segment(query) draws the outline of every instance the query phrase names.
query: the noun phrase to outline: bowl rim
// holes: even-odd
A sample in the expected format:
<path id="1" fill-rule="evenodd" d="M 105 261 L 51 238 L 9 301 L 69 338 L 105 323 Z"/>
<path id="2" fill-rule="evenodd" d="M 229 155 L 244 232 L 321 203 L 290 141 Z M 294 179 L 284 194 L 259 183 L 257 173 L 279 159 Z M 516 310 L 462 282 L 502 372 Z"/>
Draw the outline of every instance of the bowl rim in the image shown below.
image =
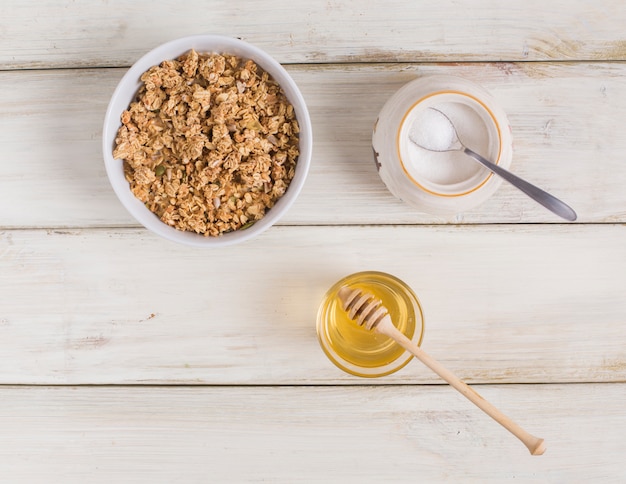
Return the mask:
<path id="1" fill-rule="evenodd" d="M 443 89 L 426 94 L 412 104 L 404 115 L 398 127 L 396 137 L 396 150 L 400 165 L 406 177 L 421 190 L 437 197 L 462 197 L 481 189 L 495 174 L 480 165 L 474 163 L 477 169 L 473 175 L 461 181 L 447 184 L 439 184 L 411 173 L 409 159 L 406 149 L 409 144 L 407 132 L 410 128 L 410 121 L 420 109 L 424 109 L 444 103 L 453 104 L 474 105 L 470 108 L 475 111 L 480 110 L 485 114 L 489 121 L 483 123 L 488 130 L 490 125 L 497 136 L 497 155 L 492 163 L 500 166 L 504 150 L 502 129 L 496 116 L 486 102 L 482 100 L 474 94 L 461 90 Z"/>
<path id="2" fill-rule="evenodd" d="M 306 102 L 294 80 L 284 67 L 269 54 L 263 50 L 238 38 L 219 35 L 208 35 L 200 34 L 178 38 L 159 45 L 150 50 L 133 63 L 118 83 L 109 101 L 104 119 L 102 135 L 102 146 L 105 168 L 109 181 L 117 197 L 131 216 L 145 228 L 171 241 L 197 247 L 213 247 L 233 245 L 250 239 L 263 232 L 276 223 L 291 206 L 298 196 L 306 180 L 311 163 L 312 151 L 312 126 Z M 169 59 L 174 59 L 193 48 L 200 52 L 211 52 L 231 54 L 251 59 L 270 75 L 281 87 L 294 108 L 300 131 L 299 142 L 300 153 L 297 161 L 295 174 L 286 191 L 264 217 L 246 229 L 241 229 L 218 236 L 209 236 L 178 230 L 164 223 L 130 192 L 130 186 L 123 175 L 123 166 L 120 159 L 113 159 L 113 148 L 116 134 L 121 124 L 120 115 L 129 105 L 141 85 L 140 76 L 151 67 Z"/>

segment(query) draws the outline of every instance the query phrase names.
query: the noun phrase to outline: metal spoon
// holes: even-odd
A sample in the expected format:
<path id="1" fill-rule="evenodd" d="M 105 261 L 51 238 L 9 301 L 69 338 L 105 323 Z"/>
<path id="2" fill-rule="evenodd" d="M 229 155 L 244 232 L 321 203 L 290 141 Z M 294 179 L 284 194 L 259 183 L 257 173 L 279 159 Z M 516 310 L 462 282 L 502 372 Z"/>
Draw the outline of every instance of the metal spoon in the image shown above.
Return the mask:
<path id="1" fill-rule="evenodd" d="M 460 140 L 458 134 L 454 125 L 447 115 L 435 108 L 431 107 L 434 117 L 432 118 L 433 124 L 438 124 L 441 128 L 450 130 L 453 136 L 451 136 L 449 144 L 444 142 L 447 146 L 426 146 L 416 139 L 413 133 L 409 133 L 409 138 L 411 142 L 420 147 L 429 151 L 439 152 L 460 151 L 464 153 L 483 165 L 493 173 L 501 177 L 549 210 L 566 220 L 574 222 L 577 218 L 576 212 L 566 204 L 552 195 L 532 184 L 522 179 L 503 168 L 491 162 L 467 147 Z"/>

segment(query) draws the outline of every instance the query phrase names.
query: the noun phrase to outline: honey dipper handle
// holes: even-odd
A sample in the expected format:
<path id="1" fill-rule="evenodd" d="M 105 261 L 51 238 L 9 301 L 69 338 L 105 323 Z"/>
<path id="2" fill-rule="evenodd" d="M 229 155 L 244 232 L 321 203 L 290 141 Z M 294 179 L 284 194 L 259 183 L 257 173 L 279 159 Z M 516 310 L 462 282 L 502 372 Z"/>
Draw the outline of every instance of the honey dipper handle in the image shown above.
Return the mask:
<path id="1" fill-rule="evenodd" d="M 394 326 L 390 318 L 386 315 L 375 328 L 376 331 L 393 339 L 427 366 L 493 419 L 518 438 L 528 449 L 532 455 L 540 455 L 544 453 L 545 449 L 544 439 L 536 437 L 526 431 L 505 415 L 468 385 L 411 341 Z"/>

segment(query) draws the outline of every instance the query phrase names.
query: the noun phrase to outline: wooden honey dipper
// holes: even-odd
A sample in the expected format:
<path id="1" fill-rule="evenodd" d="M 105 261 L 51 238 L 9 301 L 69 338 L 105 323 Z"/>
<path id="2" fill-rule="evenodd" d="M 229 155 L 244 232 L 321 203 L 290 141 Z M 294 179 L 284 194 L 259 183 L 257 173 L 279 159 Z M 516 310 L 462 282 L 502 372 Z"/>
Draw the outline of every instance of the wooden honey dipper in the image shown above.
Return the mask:
<path id="1" fill-rule="evenodd" d="M 380 301 L 372 294 L 359 289 L 354 289 L 344 286 L 338 290 L 338 296 L 344 310 L 348 313 L 348 317 L 361 326 L 387 336 L 394 340 L 442 378 L 483 411 L 519 439 L 528 449 L 532 455 L 542 455 L 545 451 L 544 439 L 533 436 L 522 428 L 481 396 L 473 389 L 421 349 L 395 327 L 387 310 Z"/>

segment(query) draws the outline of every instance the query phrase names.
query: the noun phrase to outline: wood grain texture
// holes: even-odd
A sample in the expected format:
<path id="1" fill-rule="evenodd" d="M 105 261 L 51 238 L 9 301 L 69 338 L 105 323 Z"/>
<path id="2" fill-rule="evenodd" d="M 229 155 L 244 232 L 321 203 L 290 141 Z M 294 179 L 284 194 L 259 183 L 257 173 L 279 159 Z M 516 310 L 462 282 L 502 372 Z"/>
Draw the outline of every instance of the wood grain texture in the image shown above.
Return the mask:
<path id="1" fill-rule="evenodd" d="M 508 113 L 514 138 L 512 171 L 565 200 L 577 210 L 581 222 L 626 222 L 626 165 L 622 162 L 626 147 L 626 135 L 622 127 L 626 122 L 626 63 L 519 63 L 473 64 L 449 65 L 426 64 L 289 66 L 289 71 L 300 86 L 311 111 L 315 139 L 312 170 L 299 199 L 281 222 L 287 224 L 489 223 L 552 223 L 561 220 L 506 183 L 488 202 L 469 212 L 454 217 L 435 217 L 417 212 L 391 196 L 377 175 L 371 153 L 371 130 L 382 105 L 400 86 L 418 77 L 439 74 L 459 75 L 479 83 L 489 90 Z M 92 227 L 131 226 L 136 224 L 117 201 L 105 175 L 101 151 L 102 124 L 108 100 L 125 70 L 112 69 L 88 70 L 25 71 L 0 73 L 0 128 L 3 133 L 3 154 L 0 158 L 0 205 L 11 208 L 0 212 L 0 228 L 36 227 Z"/>
<path id="2" fill-rule="evenodd" d="M 383 2 L 356 0 L 335 0 L 311 2 L 280 0 L 261 6 L 253 0 L 241 0 L 236 2 L 192 0 L 185 3 L 113 0 L 87 3 L 68 0 L 29 1 L 3 2 L 0 11 L 2 22 L 0 49 L 0 69 L 74 67 L 127 66 L 153 47 L 169 40 L 192 34 L 218 34 L 239 37 L 266 50 L 281 62 L 291 63 L 358 62 L 581 60 L 626 60 L 626 40 L 623 27 L 626 22 L 626 13 L 621 0 L 572 1 L 512 0 L 504 6 L 499 0 L 464 1 L 446 0 L 437 2 L 394 0 Z"/>
<path id="3" fill-rule="evenodd" d="M 181 482 L 331 482 L 335 483 L 424 482 L 619 482 L 626 480 L 626 469 L 621 458 L 626 422 L 623 405 L 626 394 L 626 384 L 584 384 L 572 385 L 479 386 L 478 390 L 515 418 L 546 439 L 548 452 L 540 457 L 529 456 L 522 444 L 448 387 L 409 386 L 393 387 L 272 387 L 234 388 L 180 387 L 126 388 L 112 387 L 0 388 L 0 473 L 14 482 L 40 483 Z"/>
<path id="4" fill-rule="evenodd" d="M 326 290 L 344 275 L 364 270 L 380 270 L 402 278 L 415 290 L 423 305 L 427 321 L 423 348 L 462 379 L 480 383 L 553 382 L 614 382 L 626 380 L 626 301 L 623 296 L 626 283 L 625 225 L 576 225 L 552 227 L 516 225 L 508 226 L 274 227 L 253 241 L 215 251 L 184 248 L 137 229 L 54 231 L 9 230 L 0 235 L 0 384 L 264 384 L 371 383 L 342 373 L 327 360 L 317 342 L 315 326 L 317 308 Z M 414 361 L 399 373 L 372 383 L 442 383 L 431 371 Z"/>
<path id="5" fill-rule="evenodd" d="M 621 0 L 406 1 L 330 0 L 308 2 L 239 0 L 133 1 L 14 0 L 0 3 L 0 342 L 0 483 L 267 482 L 625 482 L 626 316 L 626 133 L 626 10 Z M 105 175 L 101 150 L 102 123 L 108 100 L 127 67 L 156 45 L 182 36 L 205 33 L 239 37 L 264 49 L 286 66 L 304 94 L 312 116 L 315 139 L 312 170 L 300 197 L 279 225 L 241 246 L 212 251 L 177 246 L 140 229 L 116 199 Z M 514 139 L 513 171 L 573 205 L 580 223 L 566 224 L 506 184 L 482 207 L 454 217 L 434 217 L 414 211 L 389 195 L 376 172 L 370 148 L 371 129 L 383 104 L 403 83 L 432 74 L 457 74 L 487 87 L 509 115 Z M 547 454 L 533 458 L 516 439 L 415 360 L 394 375 L 375 380 L 352 377 L 333 366 L 318 345 L 314 321 L 323 294 L 338 278 L 362 270 L 382 270 L 402 278 L 416 291 L 424 307 L 427 327 L 422 347 L 527 430 L 547 440 Z"/>

